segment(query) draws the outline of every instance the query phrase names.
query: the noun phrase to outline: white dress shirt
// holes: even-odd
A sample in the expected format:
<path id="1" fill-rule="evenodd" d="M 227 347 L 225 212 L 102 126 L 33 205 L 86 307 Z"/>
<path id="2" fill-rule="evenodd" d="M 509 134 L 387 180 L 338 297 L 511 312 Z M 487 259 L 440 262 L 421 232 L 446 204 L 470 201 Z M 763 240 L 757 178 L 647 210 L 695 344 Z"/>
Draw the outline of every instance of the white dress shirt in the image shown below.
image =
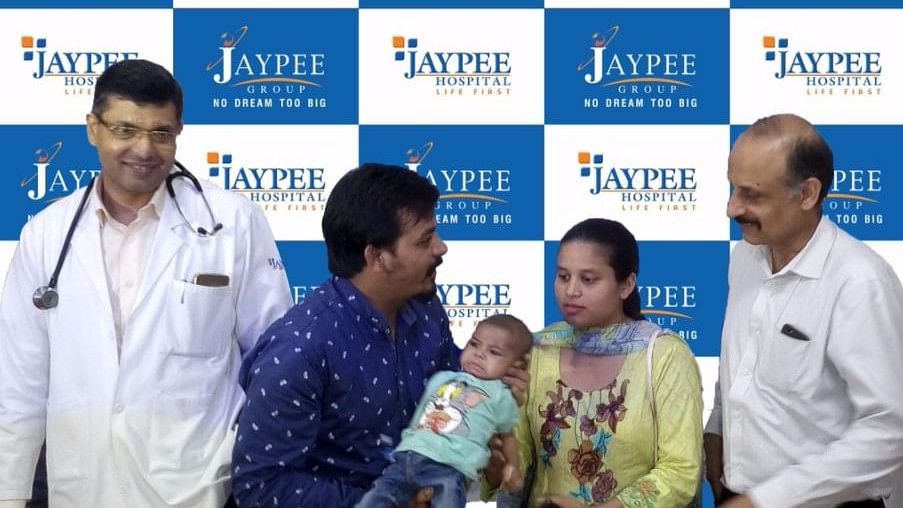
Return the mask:
<path id="1" fill-rule="evenodd" d="M 123 334 L 134 305 L 135 299 L 156 231 L 166 192 L 165 185 L 160 185 L 147 204 L 138 210 L 136 219 L 127 225 L 123 224 L 116 220 L 102 202 L 102 180 L 98 179 L 90 200 L 90 209 L 94 209 L 100 221 L 103 256 L 114 321 L 117 343 L 117 352 L 121 355 Z"/>
<path id="2" fill-rule="evenodd" d="M 769 248 L 740 242 L 732 252 L 729 273 L 729 294 L 723 329 L 719 377 L 714 408 L 705 431 L 724 436 L 724 482 L 729 489 L 749 495 L 756 506 L 763 508 L 835 506 L 843 502 L 888 496 L 892 486 L 892 477 L 903 462 L 903 390 L 898 372 L 903 366 L 903 290 L 892 268 L 876 253 L 823 217 L 808 244 L 780 271 L 772 275 Z M 781 331 L 786 324 L 795 329 L 788 332 L 792 337 Z"/>

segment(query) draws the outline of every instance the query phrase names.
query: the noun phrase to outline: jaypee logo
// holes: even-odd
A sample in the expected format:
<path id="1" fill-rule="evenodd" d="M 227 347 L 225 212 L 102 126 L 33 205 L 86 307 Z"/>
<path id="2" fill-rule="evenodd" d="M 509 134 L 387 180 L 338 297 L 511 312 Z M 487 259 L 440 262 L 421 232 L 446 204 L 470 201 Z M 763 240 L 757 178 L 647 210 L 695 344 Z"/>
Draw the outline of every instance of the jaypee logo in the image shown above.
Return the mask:
<path id="1" fill-rule="evenodd" d="M 293 285 L 291 288 L 294 303 L 299 304 L 304 301 L 306 297 L 314 292 L 319 289 L 320 285 Z"/>
<path id="2" fill-rule="evenodd" d="M 879 228 L 884 225 L 885 219 L 880 199 L 883 190 L 882 181 L 882 170 L 877 168 L 861 169 L 851 169 L 835 169 L 832 185 L 827 195 L 823 206 L 828 216 L 836 223 L 840 225 L 859 225 Z"/>
<path id="3" fill-rule="evenodd" d="M 289 241 L 281 241 L 278 246 L 285 272 L 287 276 L 294 304 L 298 304 L 317 292 L 322 290 L 321 286 L 332 277 L 324 261 L 326 254 L 325 245 L 321 242 Z"/>
<path id="4" fill-rule="evenodd" d="M 212 108 L 241 110 L 256 109 L 314 109 L 327 107 L 327 98 L 322 96 L 311 96 L 311 91 L 323 88 L 322 81 L 326 75 L 326 54 L 315 52 L 300 53 L 268 52 L 246 52 L 242 43 L 248 36 L 250 30 L 248 25 L 243 25 L 234 30 L 223 32 L 219 38 L 217 57 L 206 66 L 206 71 L 215 84 L 229 90 L 226 94 L 212 97 Z"/>
<path id="5" fill-rule="evenodd" d="M 697 287 L 693 285 L 648 285 L 646 286 L 638 286 L 641 304 L 641 312 L 646 319 L 664 328 L 669 328 L 686 340 L 697 340 L 699 333 L 693 315 L 697 305 L 696 298 Z"/>
<path id="6" fill-rule="evenodd" d="M 404 79 L 428 82 L 436 96 L 506 96 L 511 94 L 511 65 L 509 52 L 444 50 L 429 50 L 421 48 L 419 39 L 393 35 L 392 42 L 395 61 L 404 63 Z"/>
<path id="7" fill-rule="evenodd" d="M 613 44 L 621 30 L 620 25 L 612 25 L 608 29 L 593 33 L 590 38 L 589 58 L 579 63 L 576 68 L 585 83 L 615 90 L 614 96 L 584 98 L 583 108 L 669 109 L 696 108 L 699 100 L 694 96 L 685 96 L 685 91 L 692 88 L 696 73 L 697 53 L 677 52 L 639 52 L 619 51 L 617 45 Z"/>
<path id="8" fill-rule="evenodd" d="M 207 152 L 208 172 L 210 179 L 220 184 L 226 190 L 244 194 L 253 202 L 257 203 L 266 211 L 311 212 L 321 212 L 325 209 L 326 195 L 326 185 L 323 167 L 261 167 L 250 164 L 235 163 L 233 153 Z"/>
<path id="9" fill-rule="evenodd" d="M 882 68 L 880 60 L 881 53 L 876 51 L 842 51 L 811 49 L 796 50 L 791 48 L 790 38 L 771 35 L 765 35 L 762 39 L 765 61 L 773 65 L 773 78 L 780 80 L 789 79 L 807 95 L 816 95 L 869 96 L 880 95 L 882 86 Z"/>
<path id="10" fill-rule="evenodd" d="M 622 211 L 659 212 L 696 211 L 696 169 L 692 167 L 620 167 L 614 164 L 606 164 L 602 153 L 578 152 L 577 156 L 580 178 L 588 184 L 587 188 L 589 193 L 602 199 L 615 199 L 620 203 Z"/>
<path id="11" fill-rule="evenodd" d="M 33 64 L 32 77 L 37 80 L 50 79 L 57 80 L 64 95 L 71 96 L 91 95 L 98 77 L 111 65 L 119 61 L 139 58 L 137 52 L 123 51 L 76 51 L 54 50 L 49 47 L 47 38 L 30 35 L 22 35 L 20 39 L 20 44 L 23 51 L 23 61 Z"/>
<path id="12" fill-rule="evenodd" d="M 472 329 L 478 321 L 492 315 L 509 313 L 512 301 L 510 293 L 510 284 L 495 282 L 472 282 L 471 281 L 447 284 L 437 284 L 437 296 L 444 307 L 448 316 L 451 327 L 463 327 L 467 329 Z"/>
<path id="13" fill-rule="evenodd" d="M 432 140 L 407 149 L 405 153 L 405 165 L 411 170 L 423 176 L 436 186 L 440 194 L 436 207 L 435 216 L 437 224 L 489 225 L 498 227 L 513 224 L 513 217 L 506 198 L 511 191 L 511 170 L 507 168 L 442 168 L 424 164 L 436 145 Z"/>
<path id="14" fill-rule="evenodd" d="M 40 209 L 55 201 L 88 184 L 92 178 L 100 173 L 100 169 L 66 168 L 58 168 L 54 162 L 63 147 L 63 141 L 57 141 L 49 145 L 39 147 L 34 150 L 33 163 L 27 175 L 20 180 L 19 184 L 29 201 L 37 204 Z M 29 213 L 28 218 L 32 218 Z"/>

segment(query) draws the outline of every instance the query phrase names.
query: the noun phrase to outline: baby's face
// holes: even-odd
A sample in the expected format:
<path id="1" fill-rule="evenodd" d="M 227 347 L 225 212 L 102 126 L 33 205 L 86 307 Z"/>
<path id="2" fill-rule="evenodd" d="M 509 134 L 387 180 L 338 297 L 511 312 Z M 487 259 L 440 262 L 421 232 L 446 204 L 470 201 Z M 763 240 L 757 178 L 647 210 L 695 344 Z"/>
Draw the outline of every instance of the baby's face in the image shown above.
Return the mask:
<path id="1" fill-rule="evenodd" d="M 497 379 L 502 377 L 517 359 L 512 346 L 513 341 L 505 330 L 489 324 L 479 324 L 475 330 L 471 338 L 465 346 L 460 357 L 460 363 L 462 370 L 482 379 Z"/>

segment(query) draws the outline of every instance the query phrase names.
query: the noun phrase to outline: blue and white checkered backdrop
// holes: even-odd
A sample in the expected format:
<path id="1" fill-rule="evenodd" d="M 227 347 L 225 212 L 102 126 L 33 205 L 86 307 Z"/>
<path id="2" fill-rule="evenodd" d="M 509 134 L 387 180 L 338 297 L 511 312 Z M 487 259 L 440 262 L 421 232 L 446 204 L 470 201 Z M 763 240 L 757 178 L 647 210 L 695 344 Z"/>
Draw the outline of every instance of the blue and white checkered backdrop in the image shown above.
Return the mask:
<path id="1" fill-rule="evenodd" d="M 903 139 L 903 49 L 897 36 L 903 23 L 903 0 L 734 0 L 460 0 L 231 0 L 117 1 L 9 0 L 1 2 L 3 91 L 0 95 L 0 146 L 5 157 L 0 194 L 6 216 L 0 228 L 0 265 L 5 271 L 23 224 L 43 207 L 84 184 L 100 169 L 96 154 L 85 138 L 84 123 L 96 78 L 111 62 L 138 57 L 157 61 L 173 71 L 185 89 L 185 130 L 179 141 L 178 159 L 197 174 L 246 197 L 265 209 L 279 244 L 297 301 L 328 277 L 319 223 L 328 194 L 341 175 L 364 160 L 403 164 L 434 181 L 442 194 L 435 216 L 450 249 L 438 281 L 457 341 L 463 344 L 477 319 L 498 312 L 516 313 L 534 330 L 559 317 L 550 288 L 557 241 L 570 225 L 592 215 L 622 220 L 641 240 L 641 297 L 646 317 L 683 334 L 700 360 L 709 408 L 717 366 L 730 245 L 740 235 L 724 214 L 729 191 L 725 165 L 731 141 L 756 118 L 778 112 L 795 112 L 817 124 L 836 153 L 835 183 L 824 208 L 831 218 L 901 269 L 903 264 L 903 207 L 893 205 L 903 184 L 903 169 L 892 151 Z"/>

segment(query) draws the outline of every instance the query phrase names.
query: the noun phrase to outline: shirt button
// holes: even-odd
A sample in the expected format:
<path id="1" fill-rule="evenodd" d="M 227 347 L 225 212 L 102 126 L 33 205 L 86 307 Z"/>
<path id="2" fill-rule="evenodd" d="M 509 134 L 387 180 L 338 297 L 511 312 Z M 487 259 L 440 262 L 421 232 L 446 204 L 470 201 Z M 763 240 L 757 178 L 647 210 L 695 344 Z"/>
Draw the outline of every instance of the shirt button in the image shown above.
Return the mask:
<path id="1" fill-rule="evenodd" d="M 124 408 L 124 405 L 122 404 L 117 404 L 113 406 L 113 409 L 114 413 L 119 413 L 123 412 Z"/>

